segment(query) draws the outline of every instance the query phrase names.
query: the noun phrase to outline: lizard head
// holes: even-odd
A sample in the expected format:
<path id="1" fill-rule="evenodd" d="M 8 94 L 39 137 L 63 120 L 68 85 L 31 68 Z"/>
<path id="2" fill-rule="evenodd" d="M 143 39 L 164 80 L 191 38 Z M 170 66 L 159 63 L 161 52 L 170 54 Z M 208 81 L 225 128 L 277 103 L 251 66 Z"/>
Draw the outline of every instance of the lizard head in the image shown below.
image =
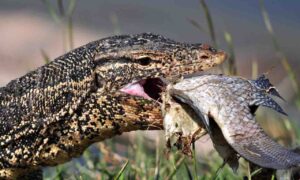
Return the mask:
<path id="1" fill-rule="evenodd" d="M 218 51 L 206 44 L 192 44 L 180 43 L 166 38 L 162 36 L 148 33 L 128 36 L 118 36 L 111 38 L 104 39 L 100 42 L 99 47 L 102 53 L 95 57 L 97 63 L 96 72 L 97 75 L 102 82 L 106 83 L 106 88 L 109 92 L 122 90 L 120 91 L 133 95 L 137 95 L 145 97 L 149 96 L 144 92 L 146 87 L 151 91 L 156 91 L 156 86 L 161 82 L 159 78 L 162 77 L 168 79 L 205 70 L 222 63 L 226 58 L 226 53 L 222 51 Z"/>

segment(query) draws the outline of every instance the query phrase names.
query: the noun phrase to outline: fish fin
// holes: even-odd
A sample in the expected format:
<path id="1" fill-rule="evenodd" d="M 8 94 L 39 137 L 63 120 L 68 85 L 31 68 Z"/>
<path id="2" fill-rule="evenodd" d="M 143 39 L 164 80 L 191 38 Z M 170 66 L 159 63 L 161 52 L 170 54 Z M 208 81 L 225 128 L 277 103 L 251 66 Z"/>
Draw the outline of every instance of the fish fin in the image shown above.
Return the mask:
<path id="1" fill-rule="evenodd" d="M 270 82 L 268 78 L 266 78 L 266 77 L 264 74 L 258 77 L 258 78 L 254 80 L 250 80 L 250 81 L 256 88 L 264 90 L 271 88 L 269 87 L 273 87 L 273 86 Z"/>
<path id="2" fill-rule="evenodd" d="M 273 96 L 275 96 L 283 100 L 284 101 L 286 100 L 280 95 L 278 91 L 273 84 L 271 84 L 268 78 L 267 79 L 264 74 L 258 77 L 258 78 L 254 80 L 250 80 L 250 83 L 254 85 L 257 89 L 264 91 L 269 94 Z"/>
<path id="3" fill-rule="evenodd" d="M 258 93 L 260 94 L 255 96 L 257 96 L 253 102 L 251 104 L 250 102 L 250 107 L 254 105 L 257 106 L 264 106 L 272 109 L 284 115 L 288 116 L 288 115 L 281 107 L 277 102 L 270 97 L 264 94 L 260 93 Z"/>
<path id="4" fill-rule="evenodd" d="M 273 87 L 269 89 L 268 92 L 270 95 L 275 96 L 281 99 L 281 100 L 286 101 L 279 93 L 277 89 L 274 87 Z"/>

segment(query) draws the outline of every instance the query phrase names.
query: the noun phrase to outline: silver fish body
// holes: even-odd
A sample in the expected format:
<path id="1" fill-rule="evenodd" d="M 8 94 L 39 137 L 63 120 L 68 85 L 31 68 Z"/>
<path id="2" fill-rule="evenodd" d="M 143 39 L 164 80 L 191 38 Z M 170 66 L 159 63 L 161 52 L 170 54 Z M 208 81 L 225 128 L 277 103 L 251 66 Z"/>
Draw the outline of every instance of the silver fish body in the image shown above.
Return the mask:
<path id="1" fill-rule="evenodd" d="M 268 95 L 273 95 L 268 91 L 260 88 L 259 84 L 252 80 L 248 80 L 238 77 L 230 77 L 222 75 L 202 75 L 182 80 L 174 85 L 168 87 L 171 96 L 181 102 L 189 105 L 198 114 L 200 121 L 204 122 L 206 128 L 211 136 L 213 135 L 211 120 L 216 123 L 228 144 L 240 155 L 251 162 L 265 168 L 280 169 L 285 169 L 300 165 L 300 155 L 299 155 L 280 145 L 269 137 L 264 131 L 255 119 L 255 112 L 258 106 L 262 105 L 273 109 L 285 115 L 283 109 Z"/>

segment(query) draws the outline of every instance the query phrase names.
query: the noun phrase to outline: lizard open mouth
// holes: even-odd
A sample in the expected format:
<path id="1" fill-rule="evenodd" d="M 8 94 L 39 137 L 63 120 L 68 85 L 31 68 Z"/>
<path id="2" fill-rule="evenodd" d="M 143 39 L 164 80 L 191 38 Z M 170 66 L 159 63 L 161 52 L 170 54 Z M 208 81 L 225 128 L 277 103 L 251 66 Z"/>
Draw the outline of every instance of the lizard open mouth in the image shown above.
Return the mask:
<path id="1" fill-rule="evenodd" d="M 146 78 L 148 79 L 143 79 L 126 85 L 122 88 L 119 90 L 122 92 L 131 95 L 138 96 L 142 97 L 146 99 L 151 99 L 155 100 L 160 101 L 161 93 L 165 88 L 166 87 L 166 83 L 160 78 Z"/>

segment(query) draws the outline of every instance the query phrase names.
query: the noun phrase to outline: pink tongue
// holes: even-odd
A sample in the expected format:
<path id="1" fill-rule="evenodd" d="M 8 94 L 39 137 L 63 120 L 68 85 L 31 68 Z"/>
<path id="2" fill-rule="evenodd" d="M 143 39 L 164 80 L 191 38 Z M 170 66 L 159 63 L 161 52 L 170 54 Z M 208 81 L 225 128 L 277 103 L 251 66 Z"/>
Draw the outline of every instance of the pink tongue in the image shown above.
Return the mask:
<path id="1" fill-rule="evenodd" d="M 140 96 L 146 99 L 152 99 L 144 92 L 144 88 L 140 85 L 146 82 L 142 81 L 140 82 L 138 82 L 126 85 L 126 86 L 121 89 L 120 90 L 120 91 L 125 93 L 128 94 L 136 96 Z"/>

